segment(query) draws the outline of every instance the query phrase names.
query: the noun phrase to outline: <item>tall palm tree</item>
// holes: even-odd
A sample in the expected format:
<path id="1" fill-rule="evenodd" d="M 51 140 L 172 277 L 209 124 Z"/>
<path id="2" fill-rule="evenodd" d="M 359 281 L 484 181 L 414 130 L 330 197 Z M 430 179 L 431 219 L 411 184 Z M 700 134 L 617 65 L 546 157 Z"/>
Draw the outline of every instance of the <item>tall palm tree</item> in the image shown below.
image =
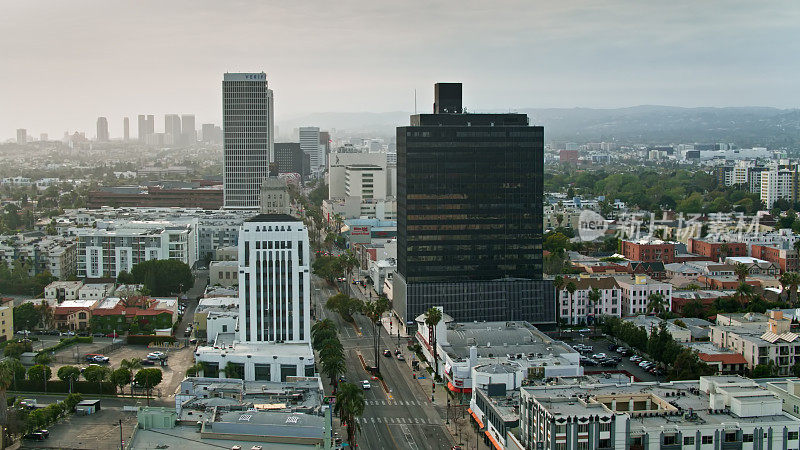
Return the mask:
<path id="1" fill-rule="evenodd" d="M 329 377 L 333 389 L 336 390 L 338 386 L 338 380 L 340 375 L 344 374 L 346 369 L 345 364 L 344 350 L 342 345 L 338 338 L 335 336 L 324 341 L 319 344 L 319 358 L 321 366 L 321 373 Z"/>
<path id="2" fill-rule="evenodd" d="M 374 301 L 368 301 L 363 304 L 362 309 L 362 313 L 369 318 L 372 326 L 373 334 L 373 341 L 375 362 L 378 373 L 380 370 L 380 359 L 378 355 L 380 343 L 380 332 L 381 328 L 380 321 L 382 316 L 388 309 L 388 300 L 384 297 L 380 296 Z"/>
<path id="3" fill-rule="evenodd" d="M 730 248 L 727 243 L 722 243 L 724 244 L 720 245 L 719 250 L 720 262 L 723 262 L 730 254 Z"/>
<path id="4" fill-rule="evenodd" d="M 785 272 L 780 276 L 779 281 L 781 285 L 781 297 L 785 292 L 786 296 L 785 300 L 788 302 L 790 295 L 790 291 L 789 289 L 792 283 L 792 277 L 791 272 Z"/>
<path id="5" fill-rule="evenodd" d="M 666 303 L 664 298 L 661 294 L 653 292 L 648 297 L 647 310 L 646 310 L 648 314 L 653 313 L 658 316 L 663 316 L 666 311 Z"/>
<path id="6" fill-rule="evenodd" d="M 311 328 L 311 333 L 312 347 L 317 350 L 321 342 L 333 336 L 336 336 L 336 324 L 330 319 L 326 319 L 316 322 Z"/>
<path id="7" fill-rule="evenodd" d="M 10 365 L 3 361 L 0 365 L 0 444 L 0 448 L 6 448 L 6 432 L 8 424 L 7 415 L 7 403 L 6 392 L 13 382 L 14 376 L 13 370 Z"/>
<path id="8" fill-rule="evenodd" d="M 442 318 L 442 312 L 438 308 L 432 307 L 426 311 L 425 323 L 428 327 L 429 331 L 429 342 L 431 345 L 435 368 L 434 377 L 438 376 L 438 365 L 436 336 L 435 329 Z"/>
<path id="9" fill-rule="evenodd" d="M 128 370 L 132 373 L 140 368 L 141 368 L 141 360 L 134 358 L 124 359 L 120 361 L 120 367 Z"/>
<path id="10" fill-rule="evenodd" d="M 742 282 L 744 283 L 740 283 L 736 290 L 736 295 L 740 304 L 745 304 L 747 299 L 750 299 L 752 292 L 752 286 L 748 285 L 749 284 Z"/>
<path id="11" fill-rule="evenodd" d="M 575 315 L 573 309 L 574 298 L 573 297 L 575 292 L 577 288 L 576 284 L 572 281 L 567 282 L 565 287 L 569 295 L 569 313 L 570 315 L 569 320 L 570 324 L 573 324 L 573 318 Z"/>
<path id="12" fill-rule="evenodd" d="M 738 278 L 738 279 L 740 283 L 744 283 L 748 274 L 749 274 L 749 270 L 747 266 L 745 264 L 741 263 L 736 263 L 735 267 L 734 268 L 734 272 Z"/>
<path id="13" fill-rule="evenodd" d="M 348 442 L 351 448 L 355 446 L 356 442 L 356 434 L 360 429 L 360 425 L 357 419 L 363 414 L 365 406 L 364 394 L 362 389 L 355 385 L 350 383 L 343 383 L 336 395 L 336 401 L 334 407 L 334 411 L 338 416 L 343 424 L 347 427 L 347 436 Z"/>

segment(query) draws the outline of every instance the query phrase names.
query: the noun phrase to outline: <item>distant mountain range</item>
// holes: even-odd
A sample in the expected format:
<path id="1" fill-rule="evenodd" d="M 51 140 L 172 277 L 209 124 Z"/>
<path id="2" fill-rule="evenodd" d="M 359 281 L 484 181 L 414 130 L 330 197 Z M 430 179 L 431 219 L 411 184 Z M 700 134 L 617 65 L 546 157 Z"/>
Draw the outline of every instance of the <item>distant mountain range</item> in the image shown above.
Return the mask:
<path id="1" fill-rule="evenodd" d="M 546 141 L 569 141 L 581 143 L 613 140 L 622 144 L 641 143 L 692 143 L 731 142 L 743 147 L 758 146 L 800 148 L 800 109 L 781 109 L 764 107 L 690 108 L 645 105 L 625 108 L 610 109 L 568 108 L 525 108 L 512 111 L 528 114 L 532 124 L 545 126 Z M 362 134 L 366 137 L 389 137 L 395 135 L 395 127 L 408 124 L 410 113 L 397 111 L 381 113 L 315 113 L 283 121 L 279 125 L 285 134 L 299 126 L 318 126 L 324 129 L 335 129 L 357 135 Z"/>

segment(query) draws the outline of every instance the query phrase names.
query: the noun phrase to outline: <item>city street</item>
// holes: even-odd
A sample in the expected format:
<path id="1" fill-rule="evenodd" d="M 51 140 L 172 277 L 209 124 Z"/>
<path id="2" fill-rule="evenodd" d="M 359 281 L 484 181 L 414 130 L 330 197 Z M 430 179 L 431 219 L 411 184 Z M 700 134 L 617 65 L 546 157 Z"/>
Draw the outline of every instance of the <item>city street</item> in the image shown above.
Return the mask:
<path id="1" fill-rule="evenodd" d="M 381 370 L 388 392 L 383 387 L 379 380 L 371 380 L 358 357 L 359 351 L 368 366 L 374 364 L 374 351 L 372 347 L 372 327 L 368 320 L 360 315 L 356 315 L 356 326 L 345 322 L 338 315 L 323 308 L 324 302 L 336 293 L 335 289 L 314 275 L 312 279 L 314 290 L 313 302 L 317 312 L 323 318 L 330 318 L 338 325 L 346 355 L 347 371 L 345 375 L 347 382 L 358 383 L 369 378 L 372 388 L 365 391 L 366 405 L 364 415 L 360 420 L 361 432 L 358 436 L 359 447 L 374 449 L 447 449 L 454 444 L 444 425 L 445 405 L 441 404 L 432 405 L 429 396 L 412 376 L 408 361 L 412 359 L 403 342 L 399 347 L 396 338 L 389 339 L 385 331 L 381 331 L 381 350 L 400 348 L 406 357 L 406 362 L 400 362 L 394 357 L 388 358 L 379 354 Z M 354 295 L 363 298 L 363 292 L 354 288 Z M 338 427 L 339 436 L 347 436 L 344 428 Z"/>

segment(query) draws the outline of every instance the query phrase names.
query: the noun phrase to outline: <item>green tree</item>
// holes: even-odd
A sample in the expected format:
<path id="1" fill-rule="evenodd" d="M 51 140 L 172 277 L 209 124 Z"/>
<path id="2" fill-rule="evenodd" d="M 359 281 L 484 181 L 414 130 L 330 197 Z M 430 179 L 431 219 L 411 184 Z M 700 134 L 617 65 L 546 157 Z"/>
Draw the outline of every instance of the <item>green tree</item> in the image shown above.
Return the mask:
<path id="1" fill-rule="evenodd" d="M 573 307 L 574 295 L 577 288 L 576 284 L 572 281 L 567 281 L 565 288 L 568 293 L 569 304 L 568 309 L 569 307 L 569 323 L 574 324 L 576 320 Z"/>
<path id="2" fill-rule="evenodd" d="M 163 380 L 163 375 L 161 370 L 157 368 L 145 368 L 140 370 L 135 374 L 134 380 L 139 386 L 143 387 L 147 390 L 148 406 L 151 392 L 153 388 L 159 384 Z"/>
<path id="3" fill-rule="evenodd" d="M 734 274 L 738 277 L 739 283 L 745 283 L 746 278 L 749 274 L 749 269 L 745 264 L 741 263 L 737 263 L 734 267 Z"/>
<path id="4" fill-rule="evenodd" d="M 19 359 L 22 353 L 28 352 L 32 351 L 32 346 L 31 342 L 12 342 L 7 344 L 3 351 L 4 356 L 10 357 L 15 359 Z"/>
<path id="5" fill-rule="evenodd" d="M 71 379 L 76 380 L 80 377 L 81 373 L 79 368 L 74 366 L 66 365 L 59 368 L 57 372 L 57 377 L 61 380 L 66 382 Z"/>
<path id="6" fill-rule="evenodd" d="M 119 368 L 111 372 L 109 380 L 118 388 L 120 393 L 123 393 L 124 386 L 128 385 L 132 380 L 132 376 L 131 371 L 125 368 Z"/>
<path id="7" fill-rule="evenodd" d="M 40 323 L 42 318 L 40 309 L 39 311 L 33 303 L 27 302 L 13 308 L 14 326 L 15 330 L 32 330 Z"/>
<path id="8" fill-rule="evenodd" d="M 36 382 L 44 382 L 50 379 L 52 373 L 51 369 L 47 366 L 41 364 L 37 364 L 29 368 L 27 374 L 29 380 Z"/>
<path id="9" fill-rule="evenodd" d="M 193 286 L 194 281 L 194 277 L 189 266 L 181 261 L 173 260 L 149 260 L 137 264 L 132 267 L 131 274 L 136 283 L 144 284 L 149 293 L 154 296 L 166 296 L 180 292 L 184 292 Z"/>
<path id="10" fill-rule="evenodd" d="M 775 374 L 774 365 L 768 364 L 758 364 L 753 368 L 751 375 L 752 378 L 766 378 L 773 377 Z"/>
<path id="11" fill-rule="evenodd" d="M 378 355 L 380 343 L 380 330 L 382 327 L 380 323 L 381 318 L 388 309 L 388 300 L 382 296 L 377 299 L 378 300 L 365 302 L 362 307 L 362 312 L 370 321 L 372 328 L 374 355 L 378 372 L 380 371 L 380 359 Z"/>
<path id="12" fill-rule="evenodd" d="M 349 383 L 343 383 L 336 395 L 336 401 L 334 407 L 334 411 L 338 416 L 343 424 L 347 427 L 347 441 L 352 448 L 356 445 L 356 434 L 360 429 L 358 418 L 362 416 L 365 408 L 364 392 L 356 385 Z"/>
<path id="13" fill-rule="evenodd" d="M 8 363 L 5 361 L 0 362 L 0 431 L 3 431 L 0 435 L 1 442 L 0 443 L 0 447 L 7 448 L 6 438 L 8 426 L 9 424 L 7 410 L 8 406 L 7 399 L 7 390 L 15 379 L 15 368 L 12 363 Z M 18 364 L 20 363 L 13 359 Z"/>
<path id="14" fill-rule="evenodd" d="M 244 379 L 244 368 L 243 364 L 239 364 L 228 361 L 224 369 L 226 379 L 227 378 Z"/>
<path id="15" fill-rule="evenodd" d="M 311 328 L 311 337 L 312 347 L 316 350 L 318 350 L 320 345 L 323 341 L 331 338 L 332 337 L 336 337 L 337 333 L 335 323 L 330 319 L 325 319 L 314 323 Z"/>

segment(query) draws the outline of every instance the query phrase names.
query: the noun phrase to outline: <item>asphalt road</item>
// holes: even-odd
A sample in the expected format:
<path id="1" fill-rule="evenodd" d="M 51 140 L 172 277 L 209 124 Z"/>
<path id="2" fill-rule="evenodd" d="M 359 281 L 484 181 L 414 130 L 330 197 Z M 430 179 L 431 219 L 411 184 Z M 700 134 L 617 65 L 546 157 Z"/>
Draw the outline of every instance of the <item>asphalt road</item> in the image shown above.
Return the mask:
<path id="1" fill-rule="evenodd" d="M 389 391 L 385 391 L 379 380 L 370 380 L 372 388 L 365 391 L 366 408 L 359 422 L 361 430 L 356 440 L 361 448 L 376 449 L 449 449 L 453 442 L 443 423 L 443 408 L 433 405 L 416 380 L 412 378 L 410 367 L 406 362 L 397 361 L 394 357 L 388 358 L 379 354 L 382 375 Z M 358 384 L 371 377 L 363 368 L 358 356 L 359 351 L 368 365 L 374 364 L 374 351 L 372 347 L 372 327 L 365 317 L 356 314 L 356 326 L 345 322 L 336 314 L 326 310 L 321 305 L 337 291 L 315 275 L 312 279 L 314 290 L 313 300 L 319 318 L 330 318 L 338 325 L 346 356 L 346 378 L 348 382 Z M 381 350 L 398 348 L 397 339 L 389 339 L 385 331 L 381 329 Z M 411 356 L 403 344 L 401 348 L 408 360 Z M 346 437 L 345 430 L 341 427 L 338 431 L 341 437 Z M 354 295 L 360 295 L 360 291 L 353 289 Z"/>

